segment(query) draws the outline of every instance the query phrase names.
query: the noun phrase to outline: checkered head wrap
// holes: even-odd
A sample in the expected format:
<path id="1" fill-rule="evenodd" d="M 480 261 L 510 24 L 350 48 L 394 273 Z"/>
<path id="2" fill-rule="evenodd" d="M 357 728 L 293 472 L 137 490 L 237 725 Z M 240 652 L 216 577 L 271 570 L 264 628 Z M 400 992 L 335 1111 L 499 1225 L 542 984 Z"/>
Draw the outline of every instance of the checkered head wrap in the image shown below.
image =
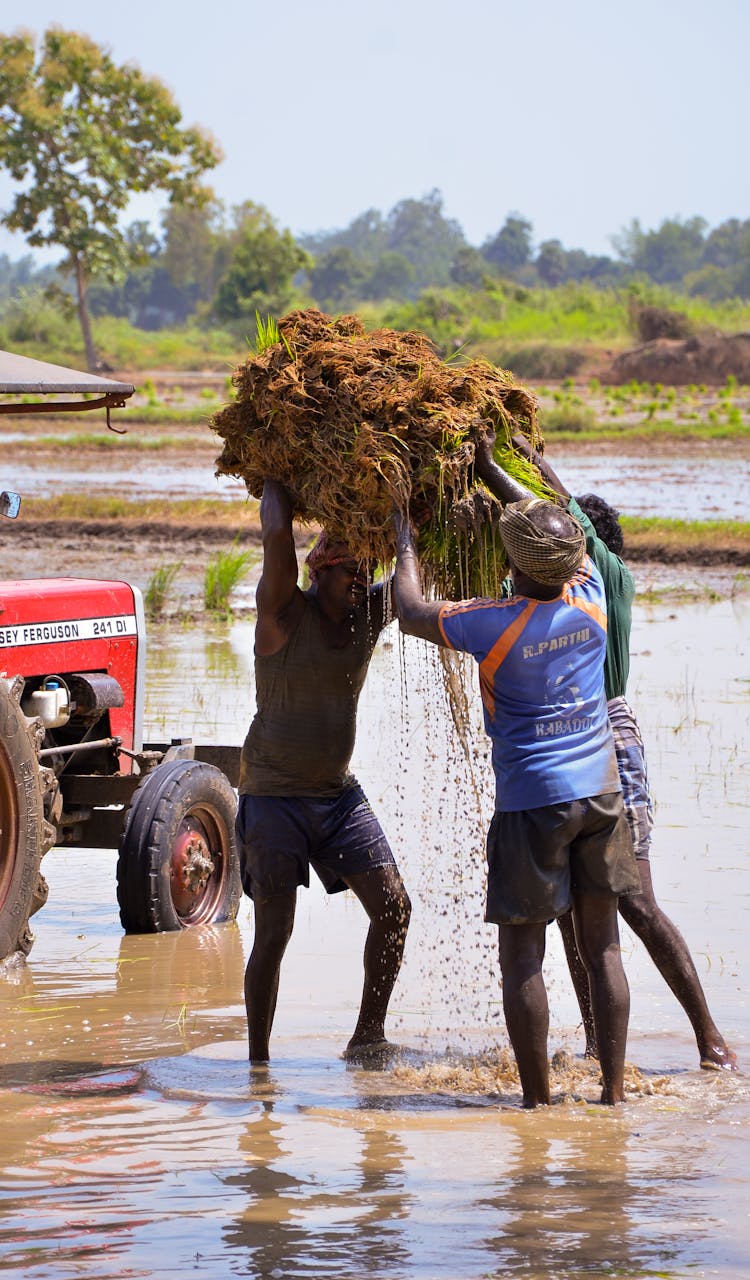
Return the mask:
<path id="1" fill-rule="evenodd" d="M 306 558 L 306 562 L 310 581 L 315 582 L 321 570 L 346 560 L 352 560 L 352 554 L 349 548 L 345 543 L 331 539 L 328 533 L 324 530 L 319 535 Z"/>
<path id="2" fill-rule="evenodd" d="M 499 528 L 508 556 L 515 566 L 535 582 L 548 586 L 562 586 L 579 568 L 585 553 L 585 535 L 580 525 L 554 503 L 544 499 L 532 497 L 505 505 L 499 520 Z M 537 525 L 534 516 L 541 513 L 543 509 L 552 509 L 558 516 L 563 516 L 570 529 L 570 536 L 556 536 Z"/>

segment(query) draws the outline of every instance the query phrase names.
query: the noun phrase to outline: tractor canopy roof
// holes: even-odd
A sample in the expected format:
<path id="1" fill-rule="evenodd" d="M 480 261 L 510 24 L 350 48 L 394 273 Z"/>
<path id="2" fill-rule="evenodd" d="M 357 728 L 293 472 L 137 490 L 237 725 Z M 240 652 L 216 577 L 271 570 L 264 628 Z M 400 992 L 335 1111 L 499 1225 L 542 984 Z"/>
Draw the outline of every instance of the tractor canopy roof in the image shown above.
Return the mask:
<path id="1" fill-rule="evenodd" d="M 121 407 L 134 391 L 134 386 L 102 377 L 97 374 L 85 373 L 0 350 L 0 396 L 34 396 L 34 401 L 0 400 L 0 413 L 35 413 L 89 410 L 105 406 L 108 416 L 110 407 Z M 66 396 L 65 400 L 36 400 L 40 396 Z"/>

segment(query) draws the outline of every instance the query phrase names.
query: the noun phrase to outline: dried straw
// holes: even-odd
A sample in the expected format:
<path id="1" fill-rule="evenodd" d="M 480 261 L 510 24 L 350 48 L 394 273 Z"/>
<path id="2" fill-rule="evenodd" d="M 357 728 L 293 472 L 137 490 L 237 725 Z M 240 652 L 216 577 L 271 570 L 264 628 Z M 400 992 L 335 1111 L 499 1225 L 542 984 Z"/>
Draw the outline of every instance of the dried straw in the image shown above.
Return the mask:
<path id="1" fill-rule="evenodd" d="M 325 527 L 335 539 L 347 542 L 354 555 L 389 563 L 395 552 L 391 515 L 394 507 L 411 513 L 419 527 L 420 552 L 430 585 L 441 594 L 493 594 L 505 566 L 504 552 L 495 528 L 498 506 L 474 477 L 475 442 L 490 429 L 497 435 L 496 458 L 535 492 L 545 492 L 540 476 L 513 448 L 510 437 L 518 431 L 540 448 L 536 399 L 508 373 L 478 359 L 455 365 L 441 359 L 425 335 L 383 329 L 368 333 L 356 315 L 334 319 L 314 309 L 289 313 L 278 322 L 279 340 L 241 364 L 232 376 L 236 397 L 214 415 L 210 424 L 224 442 L 216 472 L 242 478 L 253 496 L 260 497 L 266 476 L 282 483 L 290 494 L 296 519 Z"/>

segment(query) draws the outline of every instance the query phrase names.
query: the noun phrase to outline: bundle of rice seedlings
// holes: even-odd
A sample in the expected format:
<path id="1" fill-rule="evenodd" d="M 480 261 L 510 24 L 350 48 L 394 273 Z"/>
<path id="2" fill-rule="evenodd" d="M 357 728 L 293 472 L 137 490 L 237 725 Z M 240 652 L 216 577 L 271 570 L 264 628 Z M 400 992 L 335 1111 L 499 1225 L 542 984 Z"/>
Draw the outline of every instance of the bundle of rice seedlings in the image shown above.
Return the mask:
<path id="1" fill-rule="evenodd" d="M 251 495 L 260 497 L 266 476 L 282 483 L 290 494 L 295 519 L 324 527 L 335 539 L 347 542 L 354 555 L 388 565 L 396 552 L 391 513 L 395 507 L 410 514 L 419 528 L 419 548 L 428 588 L 441 595 L 494 594 L 507 563 L 497 531 L 498 504 L 474 476 L 475 442 L 489 431 L 496 433 L 495 455 L 499 463 L 536 493 L 546 492 L 540 475 L 514 448 L 511 437 L 520 431 L 536 448 L 542 447 L 533 395 L 505 372 L 480 359 L 458 365 L 442 360 L 424 334 L 383 329 L 367 333 L 357 316 L 330 317 L 313 308 L 288 314 L 275 324 L 260 322 L 257 349 L 232 375 L 236 398 L 212 416 L 211 425 L 224 442 L 216 473 L 243 478 Z"/>

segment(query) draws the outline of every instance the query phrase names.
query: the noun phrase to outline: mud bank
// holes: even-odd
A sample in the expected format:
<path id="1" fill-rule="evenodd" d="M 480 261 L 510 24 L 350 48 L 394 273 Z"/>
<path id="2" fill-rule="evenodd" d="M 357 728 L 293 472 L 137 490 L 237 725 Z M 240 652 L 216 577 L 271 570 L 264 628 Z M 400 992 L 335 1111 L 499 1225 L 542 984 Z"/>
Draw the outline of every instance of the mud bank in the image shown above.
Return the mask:
<path id="1" fill-rule="evenodd" d="M 41 521 L 26 520 L 23 525 L 6 522 L 0 528 L 0 576 L 19 579 L 52 576 L 71 576 L 125 579 L 145 592 L 154 571 L 170 563 L 179 565 L 170 600 L 171 610 L 201 611 L 205 570 L 218 552 L 236 544 L 251 554 L 250 571 L 232 599 L 236 613 L 254 607 L 254 594 L 261 567 L 262 551 L 259 526 L 246 526 L 237 531 L 226 525 L 115 522 Z M 638 535 L 626 543 L 625 558 L 633 567 L 638 591 L 644 594 L 732 597 L 750 592 L 750 548 L 738 539 L 735 545 L 730 538 L 720 544 L 694 541 L 667 545 L 661 537 Z M 297 528 L 296 539 L 300 563 L 314 536 L 309 529 Z"/>

